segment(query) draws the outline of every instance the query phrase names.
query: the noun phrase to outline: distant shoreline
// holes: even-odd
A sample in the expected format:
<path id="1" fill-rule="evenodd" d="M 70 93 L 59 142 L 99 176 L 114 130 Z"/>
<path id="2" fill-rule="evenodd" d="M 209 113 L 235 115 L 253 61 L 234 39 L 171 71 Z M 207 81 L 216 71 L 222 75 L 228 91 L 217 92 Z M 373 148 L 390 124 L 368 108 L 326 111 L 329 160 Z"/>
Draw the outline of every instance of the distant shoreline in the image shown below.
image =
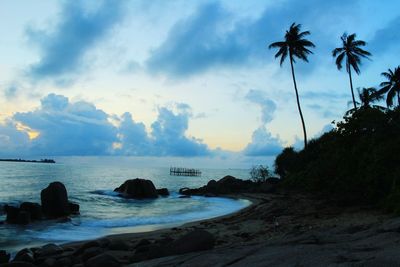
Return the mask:
<path id="1" fill-rule="evenodd" d="M 56 163 L 56 161 L 52 159 L 48 159 L 34 160 L 15 159 L 0 159 L 0 162 L 20 162 L 37 163 Z"/>

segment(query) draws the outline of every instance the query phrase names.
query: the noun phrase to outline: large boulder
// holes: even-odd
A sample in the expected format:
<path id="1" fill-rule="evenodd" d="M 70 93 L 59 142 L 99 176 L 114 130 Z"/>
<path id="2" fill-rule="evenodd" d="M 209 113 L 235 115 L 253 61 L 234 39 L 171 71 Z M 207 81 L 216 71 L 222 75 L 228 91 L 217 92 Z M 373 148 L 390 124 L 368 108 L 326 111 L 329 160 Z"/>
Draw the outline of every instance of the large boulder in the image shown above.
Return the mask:
<path id="1" fill-rule="evenodd" d="M 126 198 L 142 199 L 149 198 L 157 198 L 158 194 L 156 189 L 152 181 L 144 179 L 137 178 L 135 179 L 131 179 L 126 181 L 119 187 L 114 190 L 116 192 L 120 193 L 120 195 Z"/>
<path id="2" fill-rule="evenodd" d="M 69 206 L 67 191 L 64 185 L 60 182 L 51 182 L 49 186 L 41 191 L 41 200 L 42 208 L 43 212 L 46 216 L 54 218 L 66 216 L 70 214 L 70 204 Z"/>

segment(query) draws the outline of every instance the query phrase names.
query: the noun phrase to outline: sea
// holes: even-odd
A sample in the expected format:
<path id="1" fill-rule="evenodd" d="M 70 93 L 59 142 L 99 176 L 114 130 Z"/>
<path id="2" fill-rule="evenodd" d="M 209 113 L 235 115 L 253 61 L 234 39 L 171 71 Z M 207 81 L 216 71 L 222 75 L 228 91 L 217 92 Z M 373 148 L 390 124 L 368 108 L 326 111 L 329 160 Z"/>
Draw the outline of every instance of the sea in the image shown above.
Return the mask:
<path id="1" fill-rule="evenodd" d="M 80 215 L 73 216 L 68 220 L 56 221 L 58 220 L 35 222 L 27 226 L 0 224 L 0 250 L 4 249 L 14 253 L 22 248 L 39 246 L 49 243 L 61 244 L 69 242 L 93 239 L 103 236 L 113 234 L 153 231 L 158 229 L 181 225 L 185 223 L 229 214 L 244 208 L 251 204 L 249 200 L 214 197 L 207 197 L 193 196 L 189 198 L 179 198 L 179 189 L 185 187 L 194 188 L 202 186 L 212 179 L 218 180 L 226 175 L 230 175 L 243 179 L 249 179 L 249 169 L 200 168 L 202 176 L 170 176 L 169 166 L 151 166 L 157 164 L 142 164 L 135 159 L 125 158 L 79 157 L 58 158 L 56 164 L 11 162 L 0 162 L 0 221 L 4 221 L 6 217 L 1 207 L 7 204 L 18 205 L 25 201 L 30 201 L 40 203 L 40 192 L 52 182 L 59 181 L 65 185 L 68 193 L 69 200 L 78 203 L 80 207 Z M 162 197 L 152 200 L 141 200 L 125 199 L 118 196 L 113 190 L 126 180 L 135 178 L 143 178 L 152 180 L 156 188 L 168 188 L 170 196 Z M 191 167 L 196 168 L 196 166 L 182 166 L 176 161 L 176 167 Z"/>

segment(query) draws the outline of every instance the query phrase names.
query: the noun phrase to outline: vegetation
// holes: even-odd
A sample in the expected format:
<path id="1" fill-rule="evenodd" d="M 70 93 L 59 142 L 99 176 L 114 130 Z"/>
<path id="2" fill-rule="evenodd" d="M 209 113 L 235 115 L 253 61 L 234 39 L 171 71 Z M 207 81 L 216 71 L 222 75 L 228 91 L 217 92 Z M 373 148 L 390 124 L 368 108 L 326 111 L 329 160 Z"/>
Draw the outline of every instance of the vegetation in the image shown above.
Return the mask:
<path id="1" fill-rule="evenodd" d="M 304 137 L 304 147 L 307 147 L 307 136 L 305 124 L 300 104 L 299 96 L 296 81 L 294 69 L 295 58 L 308 62 L 307 56 L 313 53 L 308 48 L 316 46 L 307 39 L 303 38 L 311 33 L 308 31 L 300 32 L 301 26 L 302 25 L 293 23 L 285 34 L 284 41 L 276 42 L 272 43 L 268 48 L 279 48 L 278 52 L 275 54 L 275 58 L 280 58 L 280 63 L 281 67 L 288 55 L 290 62 L 292 75 L 296 97 L 297 104 L 302 124 L 303 131 Z"/>
<path id="2" fill-rule="evenodd" d="M 392 211 L 400 212 L 400 158 L 398 154 L 400 150 L 400 108 L 385 111 L 372 107 L 358 109 L 345 116 L 343 121 L 338 123 L 335 129 L 310 142 L 307 148 L 298 152 L 294 151 L 293 148 L 286 148 L 275 160 L 275 171 L 283 179 L 285 187 L 311 192 L 342 204 L 377 204 L 382 205 Z"/>
<path id="3" fill-rule="evenodd" d="M 259 165 L 257 166 L 253 166 L 251 170 L 250 171 L 250 177 L 253 182 L 260 183 L 264 182 L 269 178 L 271 178 L 271 172 L 268 167 L 268 166 Z"/>
<path id="4" fill-rule="evenodd" d="M 342 42 L 342 47 L 336 48 L 332 52 L 333 57 L 336 57 L 336 65 L 339 71 L 340 69 L 341 71 L 344 58 L 346 58 L 346 71 L 348 72 L 353 103 L 355 109 L 357 108 L 356 103 L 353 87 L 351 71 L 352 67 L 356 73 L 356 74 L 360 74 L 359 66 L 361 63 L 361 57 L 366 58 L 371 55 L 369 52 L 362 49 L 359 47 L 367 45 L 365 41 L 359 40 L 355 40 L 357 34 L 346 35 L 348 34 L 344 33 L 341 38 Z"/>
<path id="5" fill-rule="evenodd" d="M 313 52 L 307 49 L 315 45 L 302 37 L 309 35 L 308 31 L 300 33 L 300 25 L 293 23 L 286 33 L 284 41 L 271 44 L 269 48 L 280 48 L 274 58 L 280 57 L 280 65 L 289 56 L 299 112 L 303 124 L 304 140 L 304 149 L 296 152 L 293 147 L 285 148 L 275 159 L 275 172 L 282 180 L 283 187 L 312 193 L 324 198 L 332 200 L 345 205 L 360 204 L 377 204 L 395 212 L 400 213 L 400 77 L 400 66 L 381 74 L 387 79 L 380 84 L 380 88 L 367 87 L 358 90 L 359 108 L 355 98 L 352 79 L 352 68 L 356 74 L 360 74 L 361 59 L 371 56 L 369 52 L 360 48 L 367 44 L 363 40 L 356 40 L 356 34 L 349 35 L 345 34 L 341 37 L 342 47 L 336 48 L 331 52 L 336 59 L 336 66 L 341 71 L 344 61 L 349 77 L 352 100 L 354 107 L 346 112 L 343 121 L 337 123 L 336 128 L 316 139 L 312 140 L 307 144 L 307 139 L 303 116 L 301 110 L 293 67 L 294 56 L 307 62 L 307 55 Z M 382 100 L 386 97 L 387 109 L 373 103 Z M 257 168 L 253 168 L 254 177 L 258 177 L 259 173 Z"/>
<path id="6" fill-rule="evenodd" d="M 397 67 L 396 67 L 394 71 L 393 71 L 389 69 L 388 72 L 383 72 L 381 75 L 388 79 L 387 80 L 387 81 L 381 83 L 380 86 L 382 87 L 379 92 L 379 94 L 386 94 L 387 92 L 387 97 L 386 102 L 388 107 L 394 106 L 393 105 L 393 101 L 396 95 L 397 95 L 397 104 L 400 105 L 400 66 L 399 66 Z"/>

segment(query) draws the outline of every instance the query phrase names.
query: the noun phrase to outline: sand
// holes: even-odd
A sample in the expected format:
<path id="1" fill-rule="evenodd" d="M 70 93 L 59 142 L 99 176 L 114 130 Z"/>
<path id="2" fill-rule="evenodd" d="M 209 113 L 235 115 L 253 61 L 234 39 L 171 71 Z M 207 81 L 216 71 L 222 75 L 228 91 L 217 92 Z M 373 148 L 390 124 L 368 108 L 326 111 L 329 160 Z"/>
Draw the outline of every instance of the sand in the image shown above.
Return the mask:
<path id="1" fill-rule="evenodd" d="M 111 242 L 114 246 L 108 246 L 105 252 L 115 257 L 125 266 L 283 266 L 400 266 L 400 219 L 370 206 L 345 208 L 335 206 L 330 203 L 307 196 L 298 194 L 242 194 L 231 195 L 228 197 L 245 198 L 253 202 L 251 206 L 233 214 L 213 219 L 195 222 L 172 228 L 143 233 L 113 235 L 100 239 L 100 242 Z M 215 237 L 215 245 L 213 249 L 134 262 L 136 251 L 140 242 L 155 244 L 167 243 L 178 239 L 185 234 L 200 229 L 208 231 Z M 63 245 L 66 251 L 74 251 L 86 242 L 77 242 Z"/>

